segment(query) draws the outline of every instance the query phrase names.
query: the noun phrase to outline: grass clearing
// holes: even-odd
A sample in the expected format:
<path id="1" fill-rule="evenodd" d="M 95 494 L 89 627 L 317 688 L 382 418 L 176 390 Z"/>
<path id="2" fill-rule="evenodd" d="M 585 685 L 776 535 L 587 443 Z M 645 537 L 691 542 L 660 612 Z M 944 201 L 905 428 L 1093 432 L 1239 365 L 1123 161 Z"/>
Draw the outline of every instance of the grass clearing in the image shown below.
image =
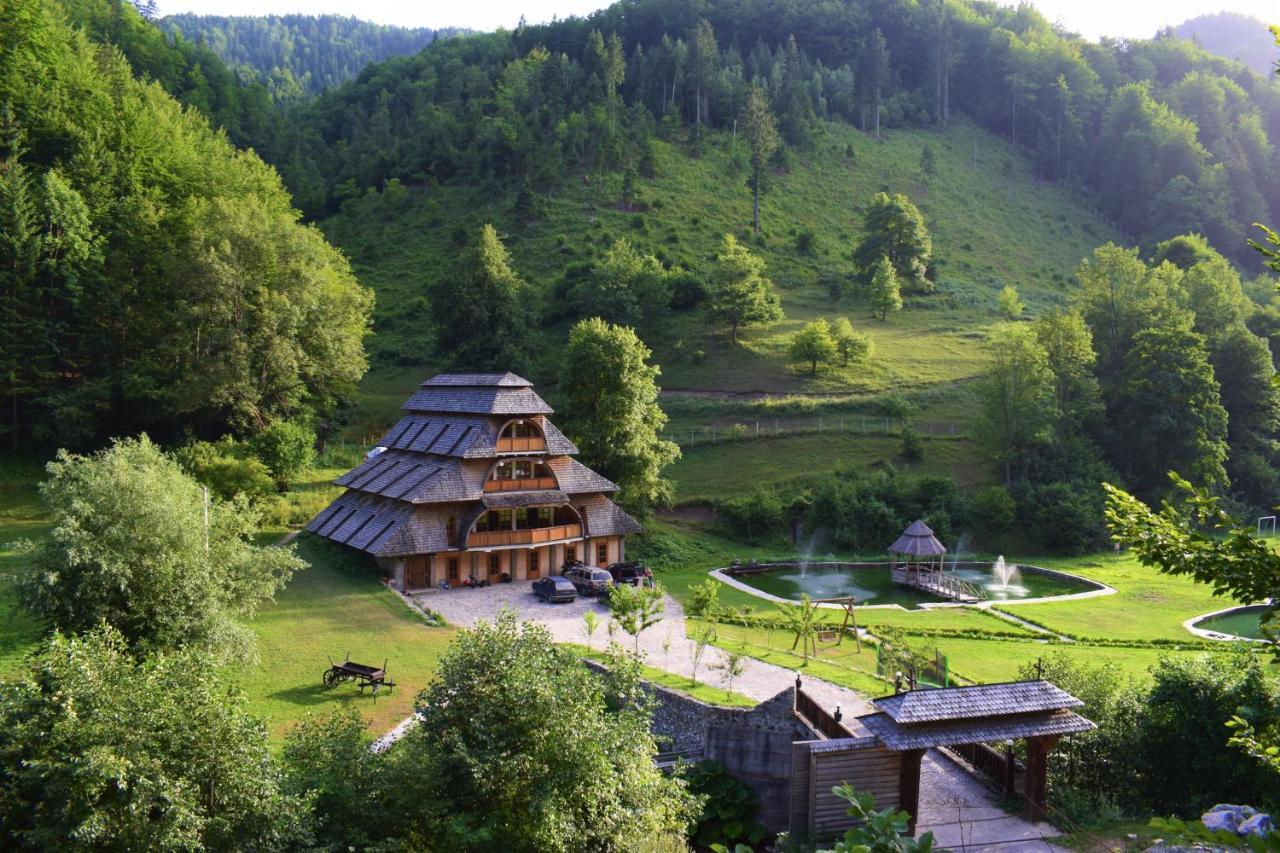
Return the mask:
<path id="1" fill-rule="evenodd" d="M 250 624 L 258 639 L 258 663 L 230 669 L 229 674 L 247 692 L 251 711 L 266 720 L 272 736 L 279 739 L 303 714 L 324 712 L 346 706 L 357 707 L 373 733 L 384 733 L 410 713 L 416 693 L 425 687 L 456 629 L 428 626 L 421 615 L 385 586 L 361 557 L 304 533 L 298 540 L 298 553 L 310 564 L 308 569 L 295 575 L 287 587 Z M 348 652 L 353 660 L 380 666 L 384 658 L 397 687 L 375 697 L 347 683 L 326 691 L 320 681 L 331 657 L 337 662 Z"/>
<path id="2" fill-rule="evenodd" d="M 1117 590 L 1116 594 L 1094 598 L 1005 607 L 1008 613 L 1074 637 L 1138 640 L 1191 640 L 1195 638 L 1181 624 L 1190 617 L 1229 607 L 1236 602 L 1213 594 L 1210 587 L 1183 576 L 1170 576 L 1140 565 L 1134 558 L 1099 555 L 1091 558 L 1050 558 L 1028 562 L 1065 571 L 1107 584 Z"/>

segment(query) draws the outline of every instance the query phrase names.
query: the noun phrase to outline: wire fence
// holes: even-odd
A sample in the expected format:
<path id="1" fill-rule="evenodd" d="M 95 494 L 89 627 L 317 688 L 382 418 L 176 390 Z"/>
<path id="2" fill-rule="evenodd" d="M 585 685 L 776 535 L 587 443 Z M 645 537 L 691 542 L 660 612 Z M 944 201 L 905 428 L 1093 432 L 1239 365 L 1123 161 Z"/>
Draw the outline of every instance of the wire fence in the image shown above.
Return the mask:
<path id="1" fill-rule="evenodd" d="M 969 437 L 964 425 L 948 421 L 904 421 L 894 418 L 870 415 L 864 416 L 853 415 L 844 417 L 772 418 L 749 419 L 730 423 L 716 422 L 699 425 L 685 424 L 663 430 L 663 437 L 685 447 L 780 437 L 820 434 L 845 434 L 875 436 L 898 436 L 908 427 L 922 437 L 952 439 Z"/>

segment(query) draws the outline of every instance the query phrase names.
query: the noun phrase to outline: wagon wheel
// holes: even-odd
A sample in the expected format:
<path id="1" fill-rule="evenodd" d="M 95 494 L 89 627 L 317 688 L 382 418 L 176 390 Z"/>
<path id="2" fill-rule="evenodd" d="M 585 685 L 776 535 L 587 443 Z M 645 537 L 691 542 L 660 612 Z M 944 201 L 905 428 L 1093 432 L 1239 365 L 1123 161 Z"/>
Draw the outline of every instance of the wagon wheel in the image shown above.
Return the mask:
<path id="1" fill-rule="evenodd" d="M 323 686 L 326 688 L 331 688 L 337 684 L 340 679 L 339 673 L 331 669 L 324 673 L 323 678 Z"/>

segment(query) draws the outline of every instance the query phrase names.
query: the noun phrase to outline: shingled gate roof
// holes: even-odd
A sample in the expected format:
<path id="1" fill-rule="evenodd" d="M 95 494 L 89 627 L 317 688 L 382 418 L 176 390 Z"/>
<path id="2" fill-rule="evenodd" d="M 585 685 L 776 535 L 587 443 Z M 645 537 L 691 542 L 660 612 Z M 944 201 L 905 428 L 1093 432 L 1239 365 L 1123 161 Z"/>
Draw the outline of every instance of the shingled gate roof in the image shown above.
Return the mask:
<path id="1" fill-rule="evenodd" d="M 890 553 L 901 554 L 911 556 L 939 556 L 946 553 L 946 549 L 936 537 L 931 529 L 921 520 L 916 520 L 907 529 L 889 548 Z"/>
<path id="2" fill-rule="evenodd" d="M 1042 712 L 1083 706 L 1083 702 L 1047 681 L 1035 680 L 937 689 L 915 690 L 872 701 L 875 706 L 899 724 L 912 724 Z"/>
<path id="3" fill-rule="evenodd" d="M 875 713 L 858 717 L 855 719 L 891 750 L 925 749 L 943 746 L 1076 733 L 1092 730 L 1095 726 L 1092 722 L 1068 710 L 1056 710 L 1038 714 L 975 719 L 907 726 L 899 725 L 887 713 Z"/>

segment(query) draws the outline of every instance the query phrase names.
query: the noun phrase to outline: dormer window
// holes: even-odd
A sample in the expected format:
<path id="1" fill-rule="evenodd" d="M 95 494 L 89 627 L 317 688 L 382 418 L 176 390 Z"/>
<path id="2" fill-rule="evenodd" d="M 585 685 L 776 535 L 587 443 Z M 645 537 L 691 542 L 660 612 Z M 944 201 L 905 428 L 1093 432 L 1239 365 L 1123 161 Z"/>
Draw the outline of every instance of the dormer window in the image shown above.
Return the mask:
<path id="1" fill-rule="evenodd" d="M 530 419 L 517 419 L 509 422 L 502 427 L 497 442 L 497 451 L 501 453 L 516 452 L 541 452 L 547 449 L 546 443 L 541 426 L 537 421 Z"/>

